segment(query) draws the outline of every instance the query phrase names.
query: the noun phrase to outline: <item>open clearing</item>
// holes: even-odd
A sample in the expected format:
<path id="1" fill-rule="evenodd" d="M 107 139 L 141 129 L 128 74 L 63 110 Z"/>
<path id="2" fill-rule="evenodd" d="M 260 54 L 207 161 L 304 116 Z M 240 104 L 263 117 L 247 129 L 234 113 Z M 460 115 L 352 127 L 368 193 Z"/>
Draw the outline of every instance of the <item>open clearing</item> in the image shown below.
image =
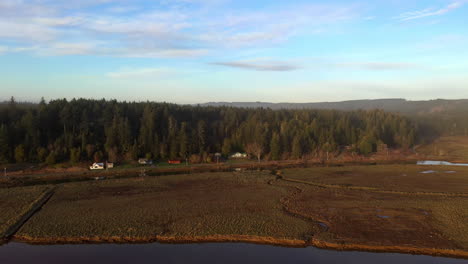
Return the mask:
<path id="1" fill-rule="evenodd" d="M 289 169 L 282 171 L 282 179 L 272 175 L 269 171 L 212 173 L 135 178 L 61 184 L 47 204 L 26 223 L 14 237 L 19 240 L 47 243 L 70 242 L 134 242 L 156 241 L 180 242 L 201 241 L 244 241 L 301 246 L 312 245 L 335 248 L 405 252 L 468 257 L 468 168 L 456 168 L 456 173 L 442 173 L 420 174 L 426 167 L 413 165 L 383 165 L 379 166 L 356 166 L 325 168 Z M 445 168 L 434 167 L 434 170 L 444 172 Z"/>

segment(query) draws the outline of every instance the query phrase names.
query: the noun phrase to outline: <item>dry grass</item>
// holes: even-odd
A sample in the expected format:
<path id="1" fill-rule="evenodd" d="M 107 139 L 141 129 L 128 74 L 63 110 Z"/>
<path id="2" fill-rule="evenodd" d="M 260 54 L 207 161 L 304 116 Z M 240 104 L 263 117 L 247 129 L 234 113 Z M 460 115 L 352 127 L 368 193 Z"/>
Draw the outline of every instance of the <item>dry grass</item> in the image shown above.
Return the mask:
<path id="1" fill-rule="evenodd" d="M 235 241 L 302 246 L 309 244 L 341 249 L 385 250 L 401 252 L 419 252 L 423 254 L 444 254 L 452 256 L 467 254 L 468 248 L 468 196 L 443 195 L 466 191 L 466 179 L 459 177 L 462 173 L 442 175 L 420 174 L 422 167 L 386 165 L 283 170 L 283 177 L 290 177 L 306 182 L 323 182 L 323 186 L 278 180 L 267 172 L 211 173 L 137 178 L 63 184 L 47 204 L 21 228 L 15 238 L 38 242 L 58 242 L 73 243 L 94 241 L 109 242 L 142 242 L 151 241 L 180 242 Z M 381 190 L 396 190 L 387 192 Z"/>
<path id="2" fill-rule="evenodd" d="M 314 228 L 307 221 L 290 216 L 283 211 L 279 198 L 288 195 L 289 189 L 269 185 L 267 182 L 273 179 L 269 173 L 255 173 L 237 174 L 233 173 L 182 175 L 154 178 L 131 179 L 67 184 L 60 188 L 44 208 L 31 219 L 19 232 L 17 236 L 42 237 L 82 237 L 91 236 L 106 237 L 117 236 L 142 237 L 162 235 L 167 236 L 199 236 L 239 234 L 261 236 L 274 236 L 280 238 L 305 238 L 314 232 Z"/>
<path id="3" fill-rule="evenodd" d="M 15 224 L 21 216 L 23 216 L 35 201 L 44 191 L 48 189 L 48 186 L 34 186 L 30 187 L 6 188 L 0 189 L 0 238 L 2 238 L 4 234 L 11 226 Z"/>
<path id="4" fill-rule="evenodd" d="M 417 152 L 422 155 L 425 155 L 427 159 L 444 160 L 450 161 L 467 162 L 468 160 L 468 136 L 444 136 L 446 137 L 441 137 L 434 141 L 433 143 L 421 146 L 417 148 Z"/>
<path id="5" fill-rule="evenodd" d="M 382 166 L 294 169 L 284 171 L 284 177 L 298 180 L 308 184 L 290 182 L 286 183 L 302 190 L 298 196 L 291 200 L 290 209 L 301 214 L 330 224 L 330 232 L 319 234 L 323 239 L 332 242 L 355 243 L 363 243 L 379 245 L 402 245 L 434 247 L 459 248 L 468 249 L 468 195 L 468 172 L 467 168 L 450 167 L 457 170 L 457 174 L 421 174 L 420 171 L 429 168 L 412 165 L 400 166 L 396 165 Z M 431 167 L 428 169 L 441 170 L 448 169 L 441 167 Z"/>
<path id="6" fill-rule="evenodd" d="M 330 167 L 299 169 L 289 169 L 284 171 L 284 177 L 302 181 L 311 182 L 327 187 L 327 185 L 337 185 L 343 187 L 347 187 L 365 189 L 372 189 L 401 192 L 415 192 L 453 193 L 451 194 L 463 193 L 468 194 L 468 167 L 442 166 L 393 165 L 380 165 L 378 166 L 356 166 Z M 434 173 L 421 173 L 429 170 L 437 171 Z"/>

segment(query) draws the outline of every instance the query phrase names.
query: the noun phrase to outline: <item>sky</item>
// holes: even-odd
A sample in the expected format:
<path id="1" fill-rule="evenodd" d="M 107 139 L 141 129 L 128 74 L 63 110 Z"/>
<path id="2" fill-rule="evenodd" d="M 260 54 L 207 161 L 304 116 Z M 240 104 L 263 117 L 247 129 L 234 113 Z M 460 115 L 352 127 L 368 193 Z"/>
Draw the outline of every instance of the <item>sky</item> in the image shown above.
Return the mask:
<path id="1" fill-rule="evenodd" d="M 42 96 L 47 100 L 61 98 L 100 98 L 130 101 L 163 101 L 177 103 L 231 102 L 248 101 L 279 102 L 312 102 L 386 98 L 403 98 L 415 100 L 468 98 L 468 0 L 333 0 L 329 1 L 299 0 L 280 1 L 266 0 L 0 0 L 0 101 L 13 97 L 22 101 L 38 101 Z"/>

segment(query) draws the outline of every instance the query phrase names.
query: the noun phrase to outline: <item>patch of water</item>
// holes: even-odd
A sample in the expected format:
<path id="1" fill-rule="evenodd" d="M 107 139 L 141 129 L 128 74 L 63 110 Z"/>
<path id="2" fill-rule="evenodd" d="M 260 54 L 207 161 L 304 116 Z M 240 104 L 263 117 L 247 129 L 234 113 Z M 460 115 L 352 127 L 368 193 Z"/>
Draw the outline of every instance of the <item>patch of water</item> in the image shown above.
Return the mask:
<path id="1" fill-rule="evenodd" d="M 319 224 L 323 229 L 328 230 L 329 226 L 328 228 L 328 225 L 322 222 L 319 222 Z"/>
<path id="2" fill-rule="evenodd" d="M 431 170 L 427 170 L 429 171 L 425 171 L 419 172 L 422 174 L 428 174 L 437 173 L 437 171 Z"/>
<path id="3" fill-rule="evenodd" d="M 390 218 L 390 216 L 382 215 L 377 215 L 377 217 L 381 218 L 386 219 Z"/>
<path id="4" fill-rule="evenodd" d="M 419 161 L 418 160 L 417 165 L 437 165 L 442 166 L 440 165 L 447 166 L 468 166 L 468 164 L 466 163 L 453 163 L 445 161 Z"/>
<path id="5" fill-rule="evenodd" d="M 466 264 L 466 260 L 449 258 L 393 253 L 380 253 L 349 251 L 337 251 L 320 249 L 312 247 L 302 248 L 294 248 L 238 243 L 176 244 L 99 244 L 65 245 L 31 245 L 19 243 L 10 243 L 0 247 L 0 263 L 10 264 L 21 263 L 45 263 L 49 264 L 62 263 L 72 264 L 91 263 L 113 264 L 128 263 L 219 263 L 227 264 L 234 263 L 248 264 L 253 263 L 306 263 L 329 264 L 334 263 L 357 264 L 370 264 L 377 263 L 382 264 L 401 263 L 424 264 Z"/>

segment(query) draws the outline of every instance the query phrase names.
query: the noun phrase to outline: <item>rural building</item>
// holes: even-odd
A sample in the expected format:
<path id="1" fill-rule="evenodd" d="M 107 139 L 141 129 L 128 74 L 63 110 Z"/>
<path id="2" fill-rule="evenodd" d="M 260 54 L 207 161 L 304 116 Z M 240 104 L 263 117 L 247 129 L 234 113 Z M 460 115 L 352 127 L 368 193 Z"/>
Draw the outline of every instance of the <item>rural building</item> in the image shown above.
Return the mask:
<path id="1" fill-rule="evenodd" d="M 179 160 L 168 160 L 168 164 L 181 164 L 181 161 Z"/>
<path id="2" fill-rule="evenodd" d="M 232 158 L 247 158 L 247 154 L 246 153 L 242 153 L 238 152 L 233 154 L 229 157 Z"/>
<path id="3" fill-rule="evenodd" d="M 90 170 L 103 170 L 105 168 L 104 163 L 94 163 L 92 164 L 94 165 L 90 166 Z"/>
<path id="4" fill-rule="evenodd" d="M 141 157 L 138 161 L 139 164 L 142 165 L 152 165 L 153 163 L 153 161 L 148 159 L 142 158 Z"/>
<path id="5" fill-rule="evenodd" d="M 107 169 L 112 168 L 114 168 L 114 163 L 106 162 L 106 167 Z"/>

